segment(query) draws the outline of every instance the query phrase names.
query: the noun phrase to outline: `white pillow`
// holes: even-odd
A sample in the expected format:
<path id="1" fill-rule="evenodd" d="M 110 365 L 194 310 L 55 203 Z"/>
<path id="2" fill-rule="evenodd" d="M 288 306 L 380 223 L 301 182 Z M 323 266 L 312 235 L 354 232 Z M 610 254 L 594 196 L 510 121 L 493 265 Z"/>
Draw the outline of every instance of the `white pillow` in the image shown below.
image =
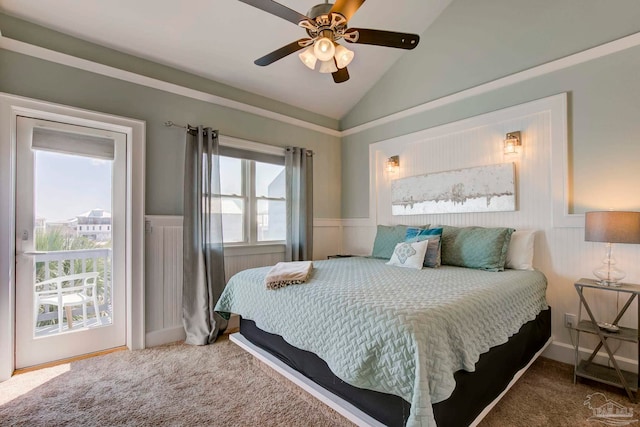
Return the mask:
<path id="1" fill-rule="evenodd" d="M 534 270 L 533 265 L 535 230 L 524 230 L 513 232 L 508 248 L 506 257 L 505 268 L 523 270 Z"/>
<path id="2" fill-rule="evenodd" d="M 422 269 L 426 252 L 430 240 L 425 240 L 418 242 L 401 242 L 396 245 L 392 256 L 389 262 L 385 263 L 388 265 L 392 265 L 407 268 Z"/>

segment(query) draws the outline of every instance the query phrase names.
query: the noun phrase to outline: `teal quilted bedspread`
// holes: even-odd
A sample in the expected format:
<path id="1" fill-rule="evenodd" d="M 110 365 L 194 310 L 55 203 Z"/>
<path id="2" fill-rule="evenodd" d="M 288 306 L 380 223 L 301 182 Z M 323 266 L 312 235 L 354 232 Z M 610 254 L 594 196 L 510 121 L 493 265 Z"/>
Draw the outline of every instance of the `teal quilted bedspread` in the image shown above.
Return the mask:
<path id="1" fill-rule="evenodd" d="M 454 372 L 462 369 L 472 371 L 481 354 L 493 347 L 504 343 L 526 323 L 547 307 L 545 296 L 547 279 L 541 272 L 508 270 L 500 273 L 446 266 L 435 269 L 416 270 L 385 265 L 385 260 L 354 257 L 315 262 L 309 282 L 274 290 L 266 290 L 264 279 L 269 267 L 245 270 L 232 277 L 215 308 L 219 312 L 236 313 L 255 322 L 262 330 L 282 336 L 291 345 L 314 353 L 325 361 L 336 376 L 353 386 L 397 395 L 412 403 L 408 426 L 435 426 L 431 404 L 446 400 L 455 389 Z"/>

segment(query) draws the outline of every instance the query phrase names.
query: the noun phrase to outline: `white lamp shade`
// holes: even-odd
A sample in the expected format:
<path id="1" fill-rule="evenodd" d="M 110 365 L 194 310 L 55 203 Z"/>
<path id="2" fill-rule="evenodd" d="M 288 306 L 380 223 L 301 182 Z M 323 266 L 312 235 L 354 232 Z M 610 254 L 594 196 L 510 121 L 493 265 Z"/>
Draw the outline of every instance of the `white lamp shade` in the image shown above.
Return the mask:
<path id="1" fill-rule="evenodd" d="M 338 69 L 335 64 L 335 63 L 332 57 L 330 60 L 326 61 L 321 61 L 321 64 L 319 70 L 320 73 L 332 73 L 338 71 Z"/>
<path id="2" fill-rule="evenodd" d="M 314 70 L 316 65 L 317 59 L 317 58 L 314 54 L 314 50 L 311 46 L 301 53 L 300 52 L 299 57 L 303 64 L 312 70 Z"/>
<path id="3" fill-rule="evenodd" d="M 354 57 L 354 52 L 341 45 L 337 45 L 335 49 L 335 57 L 338 69 L 344 68 L 350 64 Z"/>
<path id="4" fill-rule="evenodd" d="M 333 41 L 326 37 L 322 37 L 315 42 L 314 47 L 314 53 L 317 58 L 321 61 L 327 61 L 334 58 L 335 52 L 335 47 Z"/>

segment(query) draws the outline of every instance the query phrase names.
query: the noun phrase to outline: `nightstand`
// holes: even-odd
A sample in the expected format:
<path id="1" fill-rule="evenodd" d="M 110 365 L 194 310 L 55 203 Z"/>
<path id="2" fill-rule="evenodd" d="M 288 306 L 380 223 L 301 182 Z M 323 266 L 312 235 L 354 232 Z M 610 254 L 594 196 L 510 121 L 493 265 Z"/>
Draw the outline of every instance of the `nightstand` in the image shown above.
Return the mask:
<path id="1" fill-rule="evenodd" d="M 640 357 L 640 341 L 638 333 L 640 329 L 640 304 L 638 304 L 638 329 L 618 326 L 618 323 L 633 301 L 640 293 L 640 286 L 632 284 L 622 284 L 618 286 L 602 286 L 596 280 L 581 278 L 574 285 L 580 299 L 580 303 L 578 315 L 578 323 L 574 328 L 577 333 L 575 348 L 574 383 L 581 377 L 624 388 L 631 401 L 636 402 L 639 387 L 638 374 L 621 370 L 609 346 L 610 339 L 632 342 L 638 346 L 638 353 Z M 592 289 L 601 292 L 614 292 L 618 294 L 625 294 L 629 297 L 609 326 L 609 330 L 598 326 L 598 321 L 595 317 L 584 294 L 584 289 Z M 581 360 L 579 352 L 580 333 L 587 333 L 597 335 L 600 341 L 587 359 Z M 605 349 L 612 367 L 598 364 L 593 361 L 596 355 L 601 348 Z M 589 319 L 581 320 L 583 306 Z"/>

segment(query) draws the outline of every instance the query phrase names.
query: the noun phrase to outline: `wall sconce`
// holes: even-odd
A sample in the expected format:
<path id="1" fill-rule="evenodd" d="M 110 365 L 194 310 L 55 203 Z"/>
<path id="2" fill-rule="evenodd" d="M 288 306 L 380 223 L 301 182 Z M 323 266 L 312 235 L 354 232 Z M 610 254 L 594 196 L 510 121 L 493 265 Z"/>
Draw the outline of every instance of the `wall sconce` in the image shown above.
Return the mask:
<path id="1" fill-rule="evenodd" d="M 522 145 L 521 138 L 521 134 L 521 131 L 511 132 L 507 133 L 504 142 L 504 154 L 517 154 L 519 151 L 519 147 L 523 146 Z"/>
<path id="2" fill-rule="evenodd" d="M 398 171 L 399 167 L 399 156 L 395 156 L 389 157 L 386 162 L 386 166 L 387 172 L 392 173 L 394 173 Z"/>

